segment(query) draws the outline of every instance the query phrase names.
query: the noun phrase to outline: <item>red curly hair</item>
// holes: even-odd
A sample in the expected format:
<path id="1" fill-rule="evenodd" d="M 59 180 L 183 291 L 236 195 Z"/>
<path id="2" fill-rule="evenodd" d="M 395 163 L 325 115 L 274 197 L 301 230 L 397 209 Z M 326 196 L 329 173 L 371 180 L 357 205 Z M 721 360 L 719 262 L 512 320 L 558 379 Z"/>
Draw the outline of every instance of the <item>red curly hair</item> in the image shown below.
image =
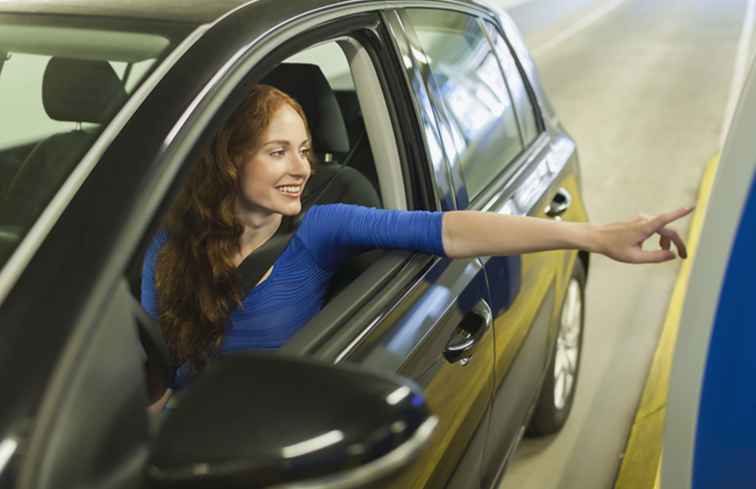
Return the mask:
<path id="1" fill-rule="evenodd" d="M 242 293 L 233 258 L 239 253 L 243 228 L 235 213 L 235 203 L 240 191 L 239 171 L 243 155 L 257 148 L 261 136 L 270 123 L 275 112 L 283 105 L 289 105 L 301 116 L 308 131 L 306 115 L 300 104 L 279 89 L 265 85 L 254 85 L 243 102 L 217 134 L 193 167 L 188 180 L 166 218 L 164 228 L 169 238 L 158 254 L 155 275 L 161 330 L 178 365 L 188 360 L 197 371 L 204 366 L 210 354 L 220 346 L 226 323 L 232 311 L 241 305 Z"/>

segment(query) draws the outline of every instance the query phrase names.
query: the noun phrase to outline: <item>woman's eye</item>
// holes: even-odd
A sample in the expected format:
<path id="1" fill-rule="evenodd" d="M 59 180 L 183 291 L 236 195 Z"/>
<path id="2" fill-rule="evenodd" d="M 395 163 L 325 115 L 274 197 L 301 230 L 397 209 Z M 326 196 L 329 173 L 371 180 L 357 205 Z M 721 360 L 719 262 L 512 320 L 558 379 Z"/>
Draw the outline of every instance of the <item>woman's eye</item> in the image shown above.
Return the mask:
<path id="1" fill-rule="evenodd" d="M 275 150 L 270 153 L 270 155 L 276 158 L 279 158 L 284 156 L 285 154 L 285 150 L 281 149 L 282 150 Z"/>
<path id="2" fill-rule="evenodd" d="M 311 148 L 305 148 L 301 150 L 301 154 L 304 156 L 309 156 L 311 153 Z"/>

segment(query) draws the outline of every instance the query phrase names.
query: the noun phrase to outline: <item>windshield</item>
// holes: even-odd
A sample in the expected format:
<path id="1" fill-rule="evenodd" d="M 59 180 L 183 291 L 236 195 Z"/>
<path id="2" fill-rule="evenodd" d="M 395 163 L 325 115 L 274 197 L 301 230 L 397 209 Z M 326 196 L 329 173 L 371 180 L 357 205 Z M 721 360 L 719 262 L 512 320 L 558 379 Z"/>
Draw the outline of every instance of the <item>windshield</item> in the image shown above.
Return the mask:
<path id="1" fill-rule="evenodd" d="M 36 16 L 0 16 L 0 142 L 0 269 L 4 265 L 23 238 L 105 127 L 144 79 L 176 42 L 175 37 L 152 32 L 139 32 L 121 26 L 114 28 L 112 21 L 106 28 L 75 17 L 55 18 Z"/>

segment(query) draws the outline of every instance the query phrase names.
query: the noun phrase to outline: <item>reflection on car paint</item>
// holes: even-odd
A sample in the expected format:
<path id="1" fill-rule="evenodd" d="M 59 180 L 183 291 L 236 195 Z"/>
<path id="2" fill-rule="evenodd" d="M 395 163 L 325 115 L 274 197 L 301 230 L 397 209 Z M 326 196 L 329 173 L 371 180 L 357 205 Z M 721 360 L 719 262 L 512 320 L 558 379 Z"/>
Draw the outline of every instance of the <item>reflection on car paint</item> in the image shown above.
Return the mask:
<path id="1" fill-rule="evenodd" d="M 410 353 L 412 348 L 433 325 L 437 319 L 438 312 L 446 309 L 451 301 L 451 294 L 448 288 L 441 285 L 431 285 L 420 301 L 416 302 L 407 314 L 406 319 L 401 322 L 385 342 L 386 349 L 399 355 L 404 358 Z"/>
<path id="2" fill-rule="evenodd" d="M 518 208 L 526 213 L 538 202 L 545 191 L 552 185 L 553 181 L 567 163 L 574 150 L 574 144 L 565 138 L 552 143 L 549 156 L 545 158 L 537 165 L 515 193 L 514 198 Z"/>
<path id="3" fill-rule="evenodd" d="M 463 313 L 468 312 L 481 297 L 488 297 L 482 266 L 478 260 L 463 261 L 443 259 L 429 272 L 423 280 L 427 287 L 421 291 L 421 295 L 408 310 L 402 312 L 401 319 L 393 325 L 391 330 L 386 334 L 381 346 L 368 355 L 367 364 L 380 355 L 384 365 L 387 359 L 396 363 L 392 367 L 398 368 L 417 346 L 418 344 L 448 312 L 449 308 L 456 307 Z"/>
<path id="4" fill-rule="evenodd" d="M 495 317 L 502 313 L 511 307 L 520 290 L 522 282 L 522 258 L 518 255 L 513 256 L 491 257 L 485 262 L 488 279 L 492 289 L 496 292 L 491 294 L 491 301 L 490 306 Z"/>

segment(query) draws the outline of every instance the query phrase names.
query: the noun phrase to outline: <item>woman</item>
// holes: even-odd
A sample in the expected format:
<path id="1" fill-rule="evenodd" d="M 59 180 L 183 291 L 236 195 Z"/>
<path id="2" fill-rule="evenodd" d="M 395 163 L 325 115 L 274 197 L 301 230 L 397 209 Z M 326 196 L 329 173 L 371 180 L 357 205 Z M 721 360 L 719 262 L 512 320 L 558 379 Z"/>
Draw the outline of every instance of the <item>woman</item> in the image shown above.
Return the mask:
<path id="1" fill-rule="evenodd" d="M 582 249 L 603 254 L 620 261 L 635 263 L 663 262 L 675 258 L 670 243 L 674 243 L 680 256 L 686 258 L 686 247 L 677 233 L 665 226 L 693 210 L 685 209 L 653 217 L 641 217 L 629 222 L 601 226 L 471 211 L 432 212 L 422 211 L 393 211 L 338 204 L 310 208 L 279 259 L 248 294 L 242 294 L 236 270 L 246 257 L 275 234 L 285 217 L 300 214 L 302 191 L 312 171 L 310 134 L 304 112 L 297 102 L 273 87 L 257 85 L 219 133 L 193 170 L 189 180 L 167 218 L 164 230 L 156 237 L 146 256 L 142 284 L 142 302 L 147 312 L 158 319 L 172 353 L 182 366 L 178 372 L 175 387 L 181 388 L 215 353 L 279 347 L 322 308 L 327 283 L 337 268 L 351 253 L 368 248 L 404 248 L 455 258 L 512 254 L 559 249 Z M 642 243 L 654 234 L 660 234 L 660 251 L 642 251 Z"/>

